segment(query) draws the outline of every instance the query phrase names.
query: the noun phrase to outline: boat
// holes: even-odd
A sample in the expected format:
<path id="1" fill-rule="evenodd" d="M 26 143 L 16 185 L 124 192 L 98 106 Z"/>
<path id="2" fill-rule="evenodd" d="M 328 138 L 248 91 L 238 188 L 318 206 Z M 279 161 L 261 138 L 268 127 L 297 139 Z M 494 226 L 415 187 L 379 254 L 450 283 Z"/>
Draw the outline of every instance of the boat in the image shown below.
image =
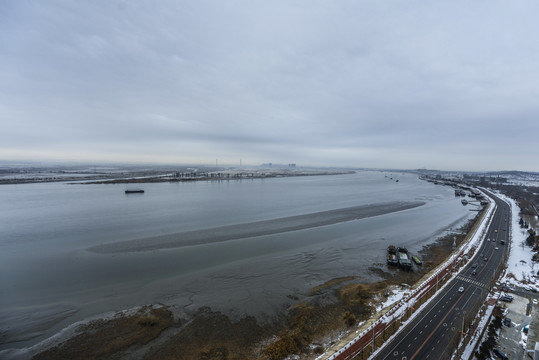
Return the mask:
<path id="1" fill-rule="evenodd" d="M 467 205 L 468 203 L 469 202 L 465 199 L 462 199 L 461 202 L 463 205 Z"/>
<path id="2" fill-rule="evenodd" d="M 412 259 L 416 265 L 422 265 L 422 261 L 416 256 L 414 256 L 416 255 L 412 256 Z"/>
<path id="3" fill-rule="evenodd" d="M 391 245 L 387 247 L 387 261 L 388 265 L 396 266 L 398 265 L 397 252 L 395 246 Z"/>
<path id="4" fill-rule="evenodd" d="M 460 189 L 455 189 L 455 196 L 464 196 L 462 197 L 466 196 L 466 192 L 464 190 Z"/>
<path id="5" fill-rule="evenodd" d="M 144 190 L 138 189 L 136 190 L 125 190 L 125 194 L 138 193 L 144 193 Z"/>
<path id="6" fill-rule="evenodd" d="M 399 266 L 404 269 L 410 269 L 412 265 L 412 264 L 409 257 L 408 250 L 405 248 L 398 247 L 397 250 L 397 255 Z"/>

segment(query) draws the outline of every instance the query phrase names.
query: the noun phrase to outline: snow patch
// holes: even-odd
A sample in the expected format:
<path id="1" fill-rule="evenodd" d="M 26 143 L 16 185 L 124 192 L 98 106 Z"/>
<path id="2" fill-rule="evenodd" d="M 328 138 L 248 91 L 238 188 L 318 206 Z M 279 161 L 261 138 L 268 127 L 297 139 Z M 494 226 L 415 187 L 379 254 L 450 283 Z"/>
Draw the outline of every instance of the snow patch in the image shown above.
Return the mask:
<path id="1" fill-rule="evenodd" d="M 538 267 L 532 260 L 533 253 L 530 247 L 526 246 L 525 242 L 528 235 L 527 229 L 522 229 L 519 224 L 519 217 L 520 209 L 517 204 L 516 201 L 502 194 L 497 193 L 498 197 L 510 204 L 511 208 L 511 233 L 510 252 L 507 266 L 507 270 L 502 279 L 507 285 L 518 286 L 536 282 Z"/>

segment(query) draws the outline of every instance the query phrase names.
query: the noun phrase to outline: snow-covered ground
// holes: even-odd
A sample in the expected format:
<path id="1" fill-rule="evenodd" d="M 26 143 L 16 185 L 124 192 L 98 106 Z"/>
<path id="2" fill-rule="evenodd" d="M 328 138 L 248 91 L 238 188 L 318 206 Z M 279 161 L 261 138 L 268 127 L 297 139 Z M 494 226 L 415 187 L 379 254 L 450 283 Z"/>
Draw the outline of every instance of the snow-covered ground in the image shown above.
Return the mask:
<path id="1" fill-rule="evenodd" d="M 376 303 L 376 312 L 380 312 L 383 309 L 390 306 L 395 304 L 402 300 L 405 296 L 409 294 L 411 290 L 409 287 L 399 286 L 392 286 L 388 288 L 389 296 L 384 301 Z"/>
<path id="2" fill-rule="evenodd" d="M 519 214 L 520 210 L 515 200 L 509 198 L 501 194 L 496 194 L 511 205 L 511 231 L 510 254 L 508 260 L 507 270 L 504 275 L 501 281 L 514 286 L 527 286 L 537 281 L 537 273 L 539 270 L 539 264 L 535 264 L 532 260 L 533 253 L 530 247 L 526 246 L 525 241 L 528 235 L 527 229 L 522 229 L 519 224 Z"/>
<path id="3" fill-rule="evenodd" d="M 488 321 L 491 314 L 494 308 L 494 305 L 488 305 L 483 315 L 480 320 L 476 330 L 471 339 L 466 346 L 463 351 L 462 356 L 461 354 L 462 359 L 470 359 L 474 352 L 475 346 L 477 343 L 483 340 L 485 334 L 482 334 L 482 330 L 488 326 Z M 460 343 L 459 348 L 464 344 Z M 454 355 L 453 359 L 456 357 Z"/>

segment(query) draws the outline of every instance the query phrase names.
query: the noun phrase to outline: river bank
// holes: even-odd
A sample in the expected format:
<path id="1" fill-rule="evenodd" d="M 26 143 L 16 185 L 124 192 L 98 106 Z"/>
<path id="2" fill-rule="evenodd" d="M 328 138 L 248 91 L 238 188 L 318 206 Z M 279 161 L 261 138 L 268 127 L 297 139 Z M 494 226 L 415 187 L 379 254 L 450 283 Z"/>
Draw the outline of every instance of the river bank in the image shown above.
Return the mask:
<path id="1" fill-rule="evenodd" d="M 227 360 L 251 358 L 268 359 L 280 359 L 296 353 L 303 359 L 314 359 L 326 349 L 339 335 L 351 330 L 356 324 L 368 320 L 375 312 L 377 303 L 385 301 L 391 294 L 390 289 L 395 286 L 412 285 L 450 255 L 454 236 L 460 242 L 474 221 L 470 221 L 460 231 L 460 235 L 450 234 L 423 248 L 418 255 L 425 260 L 423 267 L 414 267 L 414 271 L 406 272 L 375 263 L 367 270 L 383 280 L 365 284 L 354 276 L 337 278 L 313 288 L 306 301 L 298 301 L 285 312 L 269 323 L 262 323 L 249 315 L 238 320 L 233 320 L 221 313 L 202 306 L 192 317 L 186 318 L 182 310 L 172 306 L 157 305 L 142 307 L 137 311 L 118 313 L 111 317 L 73 326 L 68 335 L 60 336 L 46 345 L 35 346 L 24 356 L 33 355 L 35 359 L 63 358 L 76 358 L 83 355 L 89 359 L 113 358 L 126 359 L 216 359 Z M 13 358 L 26 358 L 18 354 L 13 353 Z"/>
<path id="2" fill-rule="evenodd" d="M 345 175 L 354 173 L 354 171 L 339 171 L 317 170 L 283 169 L 252 169 L 248 170 L 234 169 L 230 170 L 207 172 L 175 172 L 167 174 L 162 174 L 154 176 L 131 177 L 93 181 L 86 181 L 78 184 L 142 184 L 146 183 L 175 182 L 210 181 L 243 180 L 241 179 L 260 179 L 282 177 L 310 176 Z"/>
<path id="3" fill-rule="evenodd" d="M 259 179 L 277 177 L 310 176 L 352 174 L 356 171 L 337 169 L 324 169 L 293 167 L 255 167 L 235 168 L 199 166 L 156 166 L 130 165 L 92 166 L 88 165 L 74 166 L 21 166 L 5 167 L 0 166 L 0 185 L 28 184 L 37 183 L 62 182 L 70 182 L 76 184 L 132 184 L 168 182 L 181 182 L 226 180 Z"/>

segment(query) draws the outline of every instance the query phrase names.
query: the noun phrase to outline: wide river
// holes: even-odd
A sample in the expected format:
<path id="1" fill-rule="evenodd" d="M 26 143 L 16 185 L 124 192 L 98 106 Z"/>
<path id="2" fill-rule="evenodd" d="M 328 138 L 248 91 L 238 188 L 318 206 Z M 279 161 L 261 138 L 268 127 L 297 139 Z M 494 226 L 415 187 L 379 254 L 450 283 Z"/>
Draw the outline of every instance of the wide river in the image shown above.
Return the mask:
<path id="1" fill-rule="evenodd" d="M 0 185 L 0 349 L 28 347 L 46 338 L 72 323 L 102 314 L 151 303 L 173 304 L 189 314 L 201 306 L 209 306 L 235 318 L 245 315 L 271 318 L 293 302 L 294 298 L 304 298 L 310 289 L 333 278 L 351 275 L 370 282 L 374 275 L 366 269 L 372 265 L 385 262 L 385 250 L 389 244 L 406 247 L 413 253 L 474 216 L 473 206 L 463 206 L 451 188 L 422 181 L 415 175 L 361 170 L 357 174 L 241 180 L 143 184 L 144 194 L 125 194 L 126 185 L 77 185 L 61 183 Z"/>

